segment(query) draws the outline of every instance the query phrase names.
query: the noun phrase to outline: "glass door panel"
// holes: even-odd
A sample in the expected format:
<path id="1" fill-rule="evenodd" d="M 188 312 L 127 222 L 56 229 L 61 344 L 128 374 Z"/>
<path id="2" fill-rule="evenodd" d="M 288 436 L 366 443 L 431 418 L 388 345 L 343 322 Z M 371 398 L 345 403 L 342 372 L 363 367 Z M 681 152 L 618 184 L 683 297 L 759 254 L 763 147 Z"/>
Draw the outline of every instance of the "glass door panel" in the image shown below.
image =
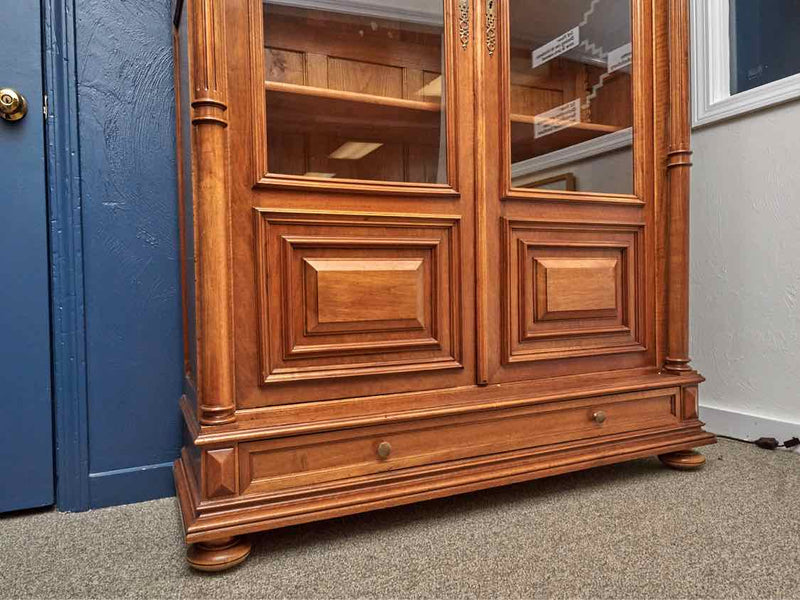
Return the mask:
<path id="1" fill-rule="evenodd" d="M 633 123 L 631 18 L 630 0 L 509 0 L 510 41 L 509 58 L 511 173 L 513 187 L 570 191 L 627 194 L 633 193 L 633 161 L 630 149 L 631 129 Z"/>
<path id="2" fill-rule="evenodd" d="M 340 179 L 437 184 L 448 184 L 447 159 L 447 130 L 445 114 L 444 23 L 442 2 L 425 2 L 419 10 L 399 9 L 390 1 L 375 2 L 362 8 L 358 2 L 343 3 L 340 11 L 303 7 L 304 1 L 264 2 L 264 52 L 267 128 L 268 173 L 320 179 Z"/>
<path id="3" fill-rule="evenodd" d="M 239 63 L 237 72 L 253 75 L 247 82 L 232 77 L 232 97 L 258 96 L 251 115 L 253 161 L 235 160 L 250 148 L 232 148 L 231 170 L 252 188 L 249 194 L 233 194 L 238 260 L 253 255 L 249 265 L 237 264 L 235 290 L 256 290 L 257 300 L 237 303 L 237 346 L 236 356 L 238 407 L 249 408 L 333 400 L 360 405 L 367 412 L 381 395 L 467 386 L 475 382 L 474 246 L 475 176 L 473 141 L 475 132 L 474 46 L 468 9 L 458 0 L 252 0 L 246 16 L 239 1 L 226 17 L 242 20 L 227 30 L 246 36 L 245 17 L 249 30 L 251 69 Z M 238 137 L 242 135 L 241 111 L 230 118 Z M 439 397 L 420 400 L 435 405 Z M 252 237 L 246 238 L 246 227 L 253 227 Z"/>

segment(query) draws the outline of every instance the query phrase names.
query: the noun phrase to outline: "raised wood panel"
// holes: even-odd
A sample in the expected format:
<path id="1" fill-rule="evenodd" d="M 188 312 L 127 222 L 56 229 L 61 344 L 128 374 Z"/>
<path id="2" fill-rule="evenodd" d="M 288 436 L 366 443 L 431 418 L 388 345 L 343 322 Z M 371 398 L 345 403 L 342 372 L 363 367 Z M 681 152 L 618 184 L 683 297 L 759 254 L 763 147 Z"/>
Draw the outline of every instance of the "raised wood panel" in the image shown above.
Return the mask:
<path id="1" fill-rule="evenodd" d="M 584 258 L 550 257 L 548 258 L 534 258 L 534 273 L 536 289 L 535 303 L 537 319 L 553 319 L 574 317 L 574 313 L 588 313 L 594 316 L 605 316 L 608 310 L 615 314 L 619 306 L 618 288 L 621 271 L 621 258 Z"/>
<path id="2" fill-rule="evenodd" d="M 336 481 L 345 485 L 348 478 L 523 448 L 673 425 L 679 421 L 677 405 L 680 388 L 577 400 L 557 405 L 546 405 L 467 416 L 448 421 L 432 420 L 411 425 L 405 424 L 240 444 L 240 474 L 244 493 L 260 493 Z M 385 458 L 378 453 L 380 444 L 389 444 L 390 452 Z M 602 423 L 594 418 L 599 411 L 605 414 Z"/>
<path id="3" fill-rule="evenodd" d="M 388 259 L 384 260 L 306 259 L 305 263 L 311 284 L 306 290 L 306 305 L 317 307 L 314 326 L 318 324 L 402 320 L 411 320 L 423 328 L 425 280 L 423 259 L 407 260 Z"/>
<path id="4" fill-rule="evenodd" d="M 260 324 L 263 383 L 270 384 L 363 375 L 380 375 L 461 367 L 461 293 L 459 219 L 449 218 L 363 214 L 285 212 L 256 209 L 256 260 L 259 272 Z"/>
<path id="5" fill-rule="evenodd" d="M 504 315 L 503 342 L 505 364 L 562 358 L 644 351 L 644 346 L 643 227 L 634 225 L 618 225 L 547 223 L 504 219 L 503 239 L 505 248 L 504 273 Z"/>
<path id="6" fill-rule="evenodd" d="M 395 348 L 441 347 L 437 339 L 440 324 L 436 322 L 439 284 L 435 279 L 440 258 L 436 240 L 393 239 L 389 241 L 340 238 L 327 239 L 309 236 L 282 238 L 283 254 L 287 257 L 287 288 L 304 291 L 294 294 L 303 311 L 292 302 L 285 307 L 286 329 L 289 333 L 283 357 L 287 359 L 315 355 L 325 356 L 337 351 L 347 354 L 363 352 L 385 352 Z M 418 302 L 412 318 L 403 318 L 390 307 L 395 288 L 387 279 L 384 264 L 393 263 L 418 264 L 419 271 L 412 294 Z M 322 283 L 329 290 L 320 302 L 318 277 L 308 263 L 349 263 L 350 271 L 334 274 L 337 297 L 330 295 L 331 277 Z M 355 287 L 344 289 L 343 283 L 356 282 Z M 346 334 L 365 334 L 345 339 Z M 379 311 L 389 318 L 377 319 Z M 365 292 L 374 293 L 368 301 Z M 334 312 L 346 318 L 334 318 Z"/>

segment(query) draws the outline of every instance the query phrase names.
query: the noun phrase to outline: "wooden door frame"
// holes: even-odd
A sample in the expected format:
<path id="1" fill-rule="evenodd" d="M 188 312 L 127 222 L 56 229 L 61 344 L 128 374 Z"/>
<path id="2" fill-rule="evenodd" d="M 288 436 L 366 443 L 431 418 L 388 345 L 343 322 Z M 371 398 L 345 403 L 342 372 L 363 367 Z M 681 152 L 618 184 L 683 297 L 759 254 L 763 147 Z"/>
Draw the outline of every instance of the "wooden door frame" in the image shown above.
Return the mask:
<path id="1" fill-rule="evenodd" d="M 84 283 L 81 185 L 76 53 L 75 0 L 43 0 L 42 5 L 42 56 L 46 99 L 45 150 L 49 231 L 52 379 L 56 493 L 56 507 L 63 511 L 80 511 L 89 509 L 88 411 Z"/>

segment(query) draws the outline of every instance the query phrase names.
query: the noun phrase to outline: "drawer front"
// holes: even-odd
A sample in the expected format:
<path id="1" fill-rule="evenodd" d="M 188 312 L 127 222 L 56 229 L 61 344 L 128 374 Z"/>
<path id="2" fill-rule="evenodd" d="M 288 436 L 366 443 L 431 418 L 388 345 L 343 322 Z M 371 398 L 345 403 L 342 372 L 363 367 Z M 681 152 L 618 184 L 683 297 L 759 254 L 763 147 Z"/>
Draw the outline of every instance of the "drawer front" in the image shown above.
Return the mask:
<path id="1" fill-rule="evenodd" d="M 677 408 L 678 388 L 595 398 L 422 421 L 417 423 L 365 428 L 240 444 L 240 479 L 244 493 L 260 493 L 302 487 L 364 475 L 525 448 L 672 425 L 679 422 Z"/>

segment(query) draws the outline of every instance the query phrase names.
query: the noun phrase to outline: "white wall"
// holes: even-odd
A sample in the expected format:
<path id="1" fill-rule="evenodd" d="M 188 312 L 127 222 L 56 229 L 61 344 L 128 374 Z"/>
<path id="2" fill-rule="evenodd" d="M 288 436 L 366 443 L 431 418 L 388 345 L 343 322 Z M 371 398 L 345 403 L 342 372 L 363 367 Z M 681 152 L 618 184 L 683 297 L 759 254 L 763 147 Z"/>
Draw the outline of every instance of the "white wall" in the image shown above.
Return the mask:
<path id="1" fill-rule="evenodd" d="M 691 225 L 691 352 L 694 365 L 708 380 L 701 388 L 701 416 L 716 433 L 738 437 L 777 436 L 783 440 L 800 433 L 800 102 L 795 102 L 694 131 Z"/>

